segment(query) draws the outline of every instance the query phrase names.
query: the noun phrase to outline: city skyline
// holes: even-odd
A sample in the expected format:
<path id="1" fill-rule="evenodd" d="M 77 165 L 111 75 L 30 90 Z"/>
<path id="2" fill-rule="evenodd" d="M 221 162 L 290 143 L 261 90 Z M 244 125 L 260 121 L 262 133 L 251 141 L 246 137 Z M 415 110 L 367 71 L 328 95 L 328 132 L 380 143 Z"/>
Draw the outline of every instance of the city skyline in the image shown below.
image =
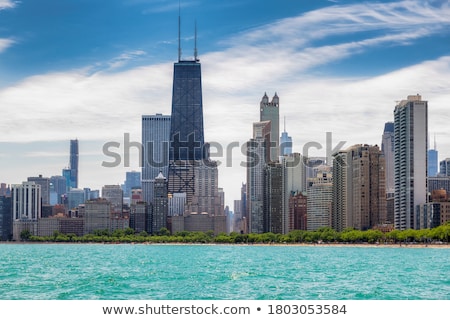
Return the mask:
<path id="1" fill-rule="evenodd" d="M 252 134 L 251 124 L 258 118 L 260 97 L 266 92 L 271 95 L 275 92 L 280 96 L 280 117 L 286 116 L 288 132 L 293 139 L 293 152 L 301 152 L 306 142 L 317 141 L 324 146 L 315 155 L 325 156 L 326 131 L 333 134 L 332 149 L 340 141 L 346 141 L 344 148 L 358 143 L 380 145 L 384 124 L 392 120 L 395 103 L 408 95 L 419 93 L 429 102 L 429 134 L 436 137 L 440 161 L 450 156 L 450 137 L 447 130 L 446 108 L 450 102 L 450 30 L 450 7 L 446 1 L 386 1 L 362 4 L 355 1 L 300 3 L 282 1 L 227 3 L 197 1 L 181 3 L 182 56 L 188 58 L 194 55 L 194 20 L 198 25 L 198 53 L 203 69 L 204 121 L 206 142 L 219 142 L 224 148 L 236 141 L 242 146 Z M 177 29 L 178 1 L 138 1 L 128 5 L 115 0 L 105 8 L 94 1 L 88 8 L 65 1 L 57 5 L 44 0 L 40 5 L 0 0 L 0 72 L 0 104 L 6 107 L 1 118 L 0 165 L 3 169 L 0 183 L 19 184 L 29 177 L 41 174 L 46 177 L 57 175 L 68 165 L 68 140 L 79 139 L 79 185 L 99 190 L 104 185 L 122 183 L 126 171 L 139 170 L 137 157 L 133 157 L 129 167 L 105 168 L 100 163 L 111 160 L 102 153 L 102 146 L 110 141 L 124 142 L 124 133 L 129 133 L 132 141 L 141 141 L 140 123 L 142 114 L 170 113 L 172 66 L 177 56 Z M 219 187 L 225 188 L 226 204 L 231 205 L 235 199 L 240 199 L 240 186 L 246 180 L 245 168 L 238 164 L 246 158 L 237 148 L 233 150 L 232 166 L 219 165 Z M 114 19 L 120 10 L 130 19 L 137 19 L 131 26 Z M 98 30 L 90 40 L 81 35 Z M 63 20 L 69 12 L 75 13 L 69 22 Z M 78 23 L 86 25 L 79 30 L 73 27 Z M 225 157 L 211 158 L 225 162 Z M 61 27 L 54 30 L 52 22 Z M 108 32 L 113 27 L 114 36 Z"/>

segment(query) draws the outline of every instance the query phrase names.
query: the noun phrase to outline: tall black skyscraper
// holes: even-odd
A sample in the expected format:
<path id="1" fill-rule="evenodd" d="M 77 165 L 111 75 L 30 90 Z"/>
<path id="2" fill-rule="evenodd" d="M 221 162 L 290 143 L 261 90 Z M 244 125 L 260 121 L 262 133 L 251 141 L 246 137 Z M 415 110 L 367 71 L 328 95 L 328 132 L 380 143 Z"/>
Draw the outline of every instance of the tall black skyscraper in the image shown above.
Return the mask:
<path id="1" fill-rule="evenodd" d="M 77 139 L 75 140 L 70 140 L 70 187 L 73 188 L 78 188 L 78 162 L 79 156 L 78 141 Z"/>
<path id="2" fill-rule="evenodd" d="M 197 57 L 196 36 L 195 41 L 194 59 L 190 60 L 181 60 L 181 48 L 179 48 L 178 62 L 174 63 L 174 67 L 170 137 L 168 191 L 170 193 L 186 193 L 187 197 L 187 203 L 190 203 L 195 190 L 195 181 L 194 166 L 199 165 L 202 159 L 208 159 L 208 152 L 204 145 L 203 111 L 202 98 L 201 69 L 201 65 Z"/>
<path id="3" fill-rule="evenodd" d="M 201 65 L 197 59 L 190 61 L 179 61 L 174 64 L 173 90 L 172 99 L 172 115 L 170 135 L 171 140 L 170 147 L 170 160 L 201 160 L 205 158 L 203 150 L 204 142 L 203 115 L 201 78 Z"/>

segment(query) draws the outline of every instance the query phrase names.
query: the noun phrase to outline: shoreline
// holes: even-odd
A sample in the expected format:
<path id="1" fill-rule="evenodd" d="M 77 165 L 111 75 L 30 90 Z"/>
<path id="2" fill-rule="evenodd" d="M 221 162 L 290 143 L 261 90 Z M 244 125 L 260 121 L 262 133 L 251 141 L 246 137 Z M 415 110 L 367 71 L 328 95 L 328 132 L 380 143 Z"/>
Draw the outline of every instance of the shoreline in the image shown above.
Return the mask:
<path id="1" fill-rule="evenodd" d="M 332 247 L 365 248 L 421 248 L 444 249 L 450 249 L 450 243 L 444 243 L 440 244 L 434 243 L 430 244 L 414 243 L 378 243 L 373 244 L 367 243 L 212 243 L 200 243 L 168 242 L 164 243 L 150 242 L 45 242 L 23 241 L 18 242 L 14 241 L 0 241 L 0 245 L 4 244 L 23 245 L 30 245 L 53 244 L 58 245 L 62 244 L 81 245 L 99 245 L 97 244 L 106 245 L 153 245 L 166 246 L 170 245 L 185 246 L 193 245 L 204 246 L 250 246 L 273 247 Z"/>

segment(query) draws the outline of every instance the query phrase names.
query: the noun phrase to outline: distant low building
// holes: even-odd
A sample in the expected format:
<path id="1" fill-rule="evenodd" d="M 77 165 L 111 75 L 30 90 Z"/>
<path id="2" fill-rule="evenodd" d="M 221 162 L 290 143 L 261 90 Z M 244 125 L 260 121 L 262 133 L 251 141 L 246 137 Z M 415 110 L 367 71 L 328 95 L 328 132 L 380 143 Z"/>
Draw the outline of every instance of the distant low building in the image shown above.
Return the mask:
<path id="1" fill-rule="evenodd" d="M 192 232 L 195 231 L 204 232 L 213 231 L 215 235 L 227 232 L 227 219 L 226 215 L 216 216 L 206 213 L 194 213 L 192 214 L 187 214 L 183 216 L 175 216 L 171 217 L 171 230 L 172 234 L 183 231 L 188 231 Z"/>

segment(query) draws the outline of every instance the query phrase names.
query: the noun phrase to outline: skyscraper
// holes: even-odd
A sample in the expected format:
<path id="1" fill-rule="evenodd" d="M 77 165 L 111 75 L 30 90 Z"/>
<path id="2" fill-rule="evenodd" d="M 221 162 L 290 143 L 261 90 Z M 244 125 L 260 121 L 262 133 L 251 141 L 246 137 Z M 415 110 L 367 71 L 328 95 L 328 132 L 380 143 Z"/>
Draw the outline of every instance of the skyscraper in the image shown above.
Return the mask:
<path id="1" fill-rule="evenodd" d="M 221 203 L 221 198 L 219 194 L 218 179 L 218 173 L 217 162 L 213 161 L 206 161 L 202 164 L 194 167 L 195 181 L 195 191 L 193 196 L 192 203 L 189 209 L 190 212 L 205 213 L 216 216 L 217 215 L 223 215 L 223 207 Z"/>
<path id="2" fill-rule="evenodd" d="M 44 176 L 40 175 L 37 177 L 29 177 L 28 176 L 27 181 L 33 181 L 37 184 L 41 186 L 41 190 L 42 204 L 46 205 L 50 204 L 50 178 L 42 177 Z"/>
<path id="3" fill-rule="evenodd" d="M 279 98 L 276 92 L 270 103 L 266 93 L 265 93 L 260 103 L 260 121 L 271 121 L 270 146 L 268 149 L 270 156 L 270 161 L 277 161 L 280 154 L 279 141 L 280 136 L 279 123 Z"/>
<path id="4" fill-rule="evenodd" d="M 271 232 L 281 234 L 287 234 L 289 225 L 288 216 L 288 205 L 286 197 L 286 173 L 285 162 L 281 163 L 271 162 L 264 167 L 264 197 L 263 201 L 264 207 L 264 232 Z"/>
<path id="5" fill-rule="evenodd" d="M 51 200 L 53 194 L 53 202 L 56 200 L 56 203 L 53 203 L 50 200 L 50 204 L 54 205 L 55 204 L 61 204 L 62 202 L 62 197 L 65 193 L 66 195 L 67 189 L 66 178 L 62 176 L 54 176 L 50 177 L 50 190 Z"/>
<path id="6" fill-rule="evenodd" d="M 438 166 L 438 152 L 436 148 L 436 140 L 435 138 L 434 144 L 434 148 L 429 150 L 428 151 L 428 177 L 435 177 L 437 176 L 439 167 Z"/>
<path id="7" fill-rule="evenodd" d="M 161 172 L 166 177 L 168 176 L 169 160 L 169 144 L 170 138 L 171 116 L 159 114 L 153 115 L 142 115 L 142 143 L 143 147 L 142 182 L 143 200 L 149 204 L 153 201 L 153 186 L 155 177 Z"/>
<path id="8" fill-rule="evenodd" d="M 201 71 L 201 65 L 198 60 L 193 61 L 187 60 L 181 60 L 174 64 L 173 88 L 172 97 L 172 118 L 170 130 L 170 161 L 185 160 L 189 161 L 205 159 L 204 148 L 203 111 L 202 96 Z"/>
<path id="9" fill-rule="evenodd" d="M 16 184 L 12 185 L 12 206 L 13 220 L 17 221 L 22 220 L 26 220 L 37 221 L 37 219 L 41 218 L 41 186 L 33 181 L 28 182 L 24 182 L 21 184 Z"/>
<path id="10" fill-rule="evenodd" d="M 75 140 L 70 140 L 70 180 L 71 184 L 70 187 L 73 188 L 78 188 L 78 170 L 79 154 L 78 141 L 77 139 Z"/>
<path id="11" fill-rule="evenodd" d="M 317 170 L 317 177 L 308 179 L 307 204 L 307 230 L 313 231 L 323 227 L 331 227 L 332 199 L 332 183 L 333 179 L 330 167 L 322 166 Z"/>
<path id="12" fill-rule="evenodd" d="M 120 186 L 118 185 L 106 185 L 102 187 L 102 198 L 106 199 L 111 205 L 111 214 L 114 216 L 118 216 L 118 217 L 122 216 L 123 202 L 123 192 Z"/>
<path id="13" fill-rule="evenodd" d="M 186 199 L 188 206 L 192 201 L 195 190 L 195 177 L 194 166 L 198 165 L 200 161 L 209 158 L 208 151 L 204 142 L 203 113 L 201 69 L 201 65 L 197 57 L 197 49 L 195 46 L 194 56 L 194 60 L 181 60 L 181 48 L 179 48 L 178 62 L 174 63 L 172 99 L 172 112 L 171 116 L 169 161 L 168 188 L 169 193 L 186 193 Z"/>
<path id="14" fill-rule="evenodd" d="M 126 179 L 124 183 L 123 194 L 124 192 L 124 197 L 132 199 L 131 198 L 131 190 L 134 188 L 141 188 L 141 172 L 132 171 L 130 172 L 126 172 Z"/>
<path id="15" fill-rule="evenodd" d="M 440 168 L 440 175 L 446 176 L 450 176 L 450 158 L 447 158 L 439 162 Z"/>
<path id="16" fill-rule="evenodd" d="M 339 152 L 334 156 L 333 171 L 333 203 L 332 226 L 335 230 L 340 231 L 350 227 L 360 230 L 365 230 L 386 222 L 386 200 L 385 183 L 384 158 L 378 146 L 360 145 L 355 145 L 345 150 Z"/>
<path id="17" fill-rule="evenodd" d="M 288 155 L 292 154 L 292 137 L 288 135 L 288 134 L 286 131 L 286 121 L 284 118 L 284 130 L 281 135 L 280 140 L 280 156 Z"/>
<path id="18" fill-rule="evenodd" d="M 162 175 L 161 171 L 158 176 L 154 180 L 154 197 L 152 205 L 151 222 L 152 220 L 152 234 L 155 234 L 161 230 L 161 228 L 167 228 L 168 204 L 167 179 Z"/>
<path id="19" fill-rule="evenodd" d="M 269 161 L 269 153 L 266 146 L 268 142 L 268 137 L 270 137 L 270 121 L 265 121 L 261 122 L 253 123 L 253 138 L 248 141 L 246 146 L 247 156 L 247 185 L 247 198 L 248 230 L 249 233 L 264 233 L 264 227 L 264 170 L 265 166 Z"/>
<path id="20" fill-rule="evenodd" d="M 381 150 L 384 156 L 385 160 L 385 177 L 386 193 L 393 194 L 395 189 L 394 178 L 394 122 L 386 122 L 383 133 L 382 138 Z"/>
<path id="21" fill-rule="evenodd" d="M 395 228 L 402 230 L 416 227 L 417 223 L 415 217 L 416 206 L 427 202 L 427 179 L 428 121 L 428 106 L 427 101 L 423 101 L 420 95 L 407 96 L 407 100 L 403 100 L 397 104 L 394 111 L 395 149 L 395 157 L 394 161 L 395 175 L 394 225 Z"/>
<path id="22" fill-rule="evenodd" d="M 2 195 L 0 195 L 0 241 L 3 241 L 10 240 L 12 236 L 12 218 L 11 201 L 11 197 Z"/>

